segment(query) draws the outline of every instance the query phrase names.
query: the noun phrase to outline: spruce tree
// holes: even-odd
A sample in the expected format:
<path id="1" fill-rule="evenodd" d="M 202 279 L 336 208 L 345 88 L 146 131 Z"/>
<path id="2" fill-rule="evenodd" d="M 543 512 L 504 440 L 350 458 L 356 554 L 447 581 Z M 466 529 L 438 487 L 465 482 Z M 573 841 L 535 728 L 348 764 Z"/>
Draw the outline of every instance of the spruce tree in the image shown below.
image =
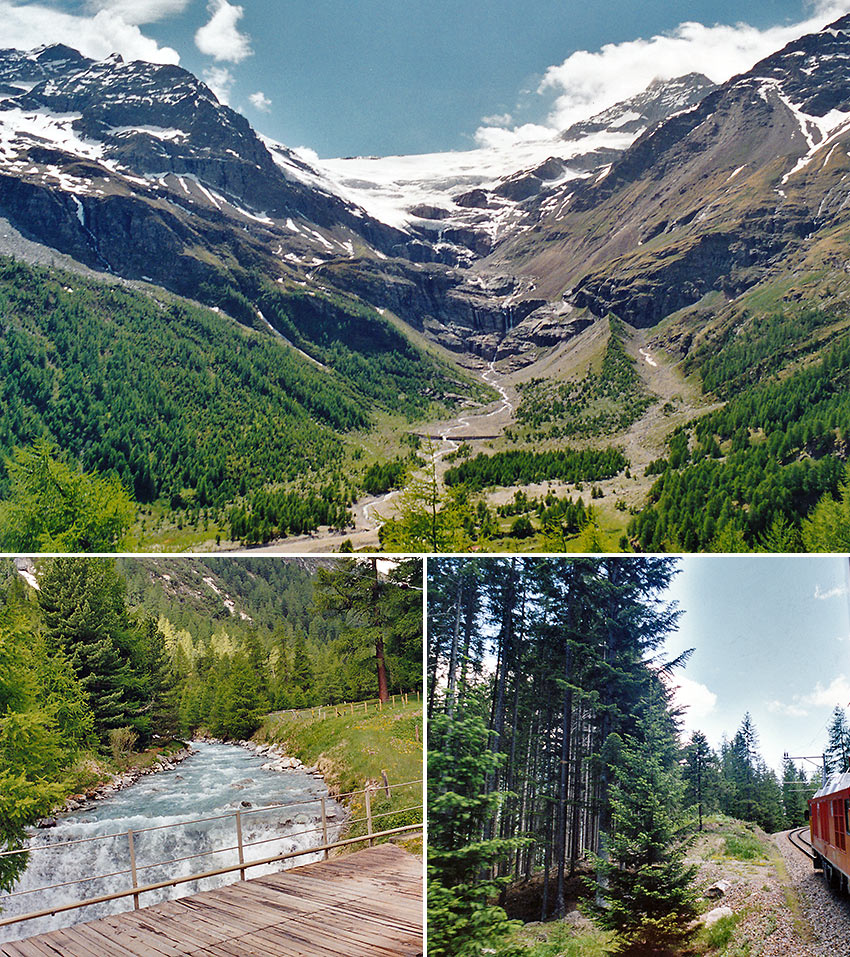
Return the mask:
<path id="1" fill-rule="evenodd" d="M 432 747 L 428 755 L 429 842 L 428 849 L 428 952 L 431 957 L 479 957 L 484 954 L 506 957 L 514 952 L 505 944 L 506 935 L 516 926 L 492 900 L 504 884 L 504 880 L 481 879 L 497 862 L 510 855 L 523 841 L 515 839 L 481 839 L 482 832 L 502 798 L 499 794 L 487 791 L 487 782 L 504 758 L 487 749 L 488 729 L 480 718 L 472 716 L 460 719 L 438 714 L 429 723 L 429 736 Z"/>
<path id="2" fill-rule="evenodd" d="M 129 723 L 140 711 L 139 676 L 134 673 L 121 648 L 130 626 L 124 601 L 124 585 L 110 560 L 85 558 L 57 558 L 45 562 L 40 568 L 38 600 L 42 610 L 47 639 L 66 654 L 88 698 L 95 722 L 95 732 L 104 740 L 108 730 Z"/>
<path id="3" fill-rule="evenodd" d="M 683 778 L 685 786 L 685 806 L 694 808 L 698 818 L 698 830 L 703 830 L 703 816 L 716 810 L 719 787 L 719 773 L 716 756 L 710 747 L 707 739 L 701 731 L 694 731 L 683 753 Z"/>
<path id="4" fill-rule="evenodd" d="M 839 706 L 835 706 L 828 730 L 828 742 L 824 757 L 827 774 L 842 773 L 850 771 L 850 729 L 845 710 Z"/>
<path id="5" fill-rule="evenodd" d="M 697 868 L 684 862 L 685 843 L 681 812 L 682 784 L 677 761 L 675 734 L 660 689 L 649 690 L 644 708 L 635 723 L 634 734 L 613 737 L 607 744 L 613 778 L 610 790 L 613 830 L 607 837 L 608 859 L 597 858 L 597 901 L 587 907 L 595 920 L 605 929 L 616 931 L 618 952 L 630 955 L 663 955 L 692 936 L 696 913 L 694 879 Z"/>

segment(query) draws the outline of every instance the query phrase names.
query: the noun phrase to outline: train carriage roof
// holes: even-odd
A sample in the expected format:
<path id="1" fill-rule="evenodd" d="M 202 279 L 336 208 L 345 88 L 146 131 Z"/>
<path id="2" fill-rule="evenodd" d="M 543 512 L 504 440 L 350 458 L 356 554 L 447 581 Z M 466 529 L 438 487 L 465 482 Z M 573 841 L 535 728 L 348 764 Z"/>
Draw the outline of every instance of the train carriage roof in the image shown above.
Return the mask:
<path id="1" fill-rule="evenodd" d="M 850 771 L 843 773 L 835 773 L 829 778 L 824 786 L 813 795 L 812 800 L 825 796 L 850 788 Z"/>

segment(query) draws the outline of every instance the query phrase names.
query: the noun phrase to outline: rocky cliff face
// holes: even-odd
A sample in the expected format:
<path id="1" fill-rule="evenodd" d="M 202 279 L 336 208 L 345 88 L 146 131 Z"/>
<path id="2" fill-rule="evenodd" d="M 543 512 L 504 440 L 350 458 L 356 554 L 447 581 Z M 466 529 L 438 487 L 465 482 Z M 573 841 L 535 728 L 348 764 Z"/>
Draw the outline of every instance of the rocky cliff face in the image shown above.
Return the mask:
<path id="1" fill-rule="evenodd" d="M 370 218 L 350 202 L 286 174 L 279 155 L 273 156 L 242 116 L 218 102 L 207 86 L 179 67 L 138 62 L 126 63 L 116 56 L 97 63 L 63 46 L 30 53 L 0 51 L 0 152 L 0 208 L 11 221 L 37 239 L 91 265 L 138 278 L 146 276 L 172 286 L 175 274 L 188 269 L 190 285 L 201 264 L 221 264 L 231 258 L 248 268 L 263 260 L 269 272 L 274 258 L 295 264 L 347 253 L 351 243 L 368 243 L 381 250 L 403 245 L 408 237 Z M 176 256 L 182 262 L 179 271 L 169 268 Z M 297 171 L 299 160 L 287 154 L 291 167 Z"/>
<path id="2" fill-rule="evenodd" d="M 545 348 L 577 333 L 593 317 L 613 312 L 634 326 L 648 326 L 712 293 L 734 298 L 791 259 L 802 263 L 813 238 L 844 225 L 850 190 L 850 16 L 823 31 L 797 41 L 718 88 L 698 73 L 659 85 L 572 127 L 524 167 L 469 169 L 474 157 L 400 158 L 335 162 L 316 169 L 288 148 L 258 137 L 244 118 L 220 103 L 205 85 L 179 67 L 124 62 L 117 56 L 97 63 L 62 45 L 33 52 L 0 51 L 0 213 L 28 236 L 97 269 L 150 280 L 190 296 L 221 276 L 250 296 L 250 278 L 335 288 L 379 309 L 388 309 L 456 352 L 522 356 L 528 344 Z"/>
<path id="3" fill-rule="evenodd" d="M 707 93 L 693 108 L 677 114 L 645 133 L 603 175 L 565 188 L 557 216 L 544 211 L 531 234 L 508 243 L 492 257 L 494 268 L 518 270 L 537 280 L 546 298 L 562 297 L 601 316 L 611 311 L 635 326 L 647 326 L 715 291 L 731 299 L 794 259 L 805 259 L 805 247 L 816 237 L 845 224 L 850 168 L 846 149 L 850 143 L 850 18 L 843 18 L 821 32 L 795 41 L 742 75 Z"/>
<path id="4" fill-rule="evenodd" d="M 600 156 L 569 145 L 570 162 L 557 156 L 464 193 L 450 180 L 438 205 L 412 204 L 407 219 L 387 224 L 360 207 L 321 172 L 282 145 L 260 139 L 243 117 L 220 103 L 205 85 L 180 67 L 124 61 L 116 55 L 98 63 L 63 45 L 30 52 L 0 50 L 0 213 L 28 238 L 67 254 L 94 269 L 153 282 L 191 297 L 223 280 L 249 296 L 258 276 L 301 284 L 320 281 L 357 296 L 377 308 L 390 309 L 453 350 L 495 355 L 502 340 L 534 313 L 536 331 L 549 306 L 530 284 L 494 270 L 475 275 L 469 269 L 512 233 L 538 218 L 552 186 L 595 168 Z"/>

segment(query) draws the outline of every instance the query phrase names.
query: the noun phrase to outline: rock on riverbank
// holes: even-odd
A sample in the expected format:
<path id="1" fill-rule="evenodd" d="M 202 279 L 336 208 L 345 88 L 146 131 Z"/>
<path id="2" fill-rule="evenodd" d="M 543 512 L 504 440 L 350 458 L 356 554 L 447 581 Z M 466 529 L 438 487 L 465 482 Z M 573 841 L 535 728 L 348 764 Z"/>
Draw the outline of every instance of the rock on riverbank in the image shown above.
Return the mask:
<path id="1" fill-rule="evenodd" d="M 298 758 L 286 755 L 276 744 L 261 744 L 251 741 L 239 741 L 238 744 L 259 756 L 267 759 L 263 765 L 263 769 L 277 771 L 296 770 L 320 778 L 322 777 L 318 764 L 307 768 Z"/>
<path id="2" fill-rule="evenodd" d="M 112 775 L 107 779 L 81 793 L 70 795 L 63 804 L 54 810 L 54 815 L 80 810 L 93 803 L 109 798 L 121 790 L 134 784 L 143 776 L 174 770 L 184 760 L 196 751 L 190 744 L 175 753 L 167 755 L 159 754 L 153 763 L 145 767 L 133 767 L 121 773 Z M 52 827 L 55 823 L 55 817 L 43 819 L 38 823 L 38 827 Z"/>

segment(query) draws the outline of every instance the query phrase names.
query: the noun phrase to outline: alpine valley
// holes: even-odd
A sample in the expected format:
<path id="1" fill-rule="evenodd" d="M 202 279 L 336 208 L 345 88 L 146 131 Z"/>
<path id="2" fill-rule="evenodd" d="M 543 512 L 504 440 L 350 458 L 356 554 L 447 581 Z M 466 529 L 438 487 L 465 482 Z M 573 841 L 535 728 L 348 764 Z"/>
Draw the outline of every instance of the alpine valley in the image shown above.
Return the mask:
<path id="1" fill-rule="evenodd" d="M 10 456 L 0 512 L 19 549 L 67 546 L 66 532 L 27 526 L 26 512 L 44 514 L 44 493 L 27 480 L 63 467 L 70 482 L 110 480 L 133 498 L 134 517 L 111 536 L 150 550 L 258 545 L 301 551 L 382 546 L 395 551 L 846 549 L 850 499 L 843 484 L 850 424 L 850 16 L 801 38 L 720 86 L 696 72 L 648 89 L 547 139 L 458 153 L 321 160 L 263 137 L 191 74 L 176 66 L 86 58 L 66 46 L 0 51 L 0 446 Z"/>

